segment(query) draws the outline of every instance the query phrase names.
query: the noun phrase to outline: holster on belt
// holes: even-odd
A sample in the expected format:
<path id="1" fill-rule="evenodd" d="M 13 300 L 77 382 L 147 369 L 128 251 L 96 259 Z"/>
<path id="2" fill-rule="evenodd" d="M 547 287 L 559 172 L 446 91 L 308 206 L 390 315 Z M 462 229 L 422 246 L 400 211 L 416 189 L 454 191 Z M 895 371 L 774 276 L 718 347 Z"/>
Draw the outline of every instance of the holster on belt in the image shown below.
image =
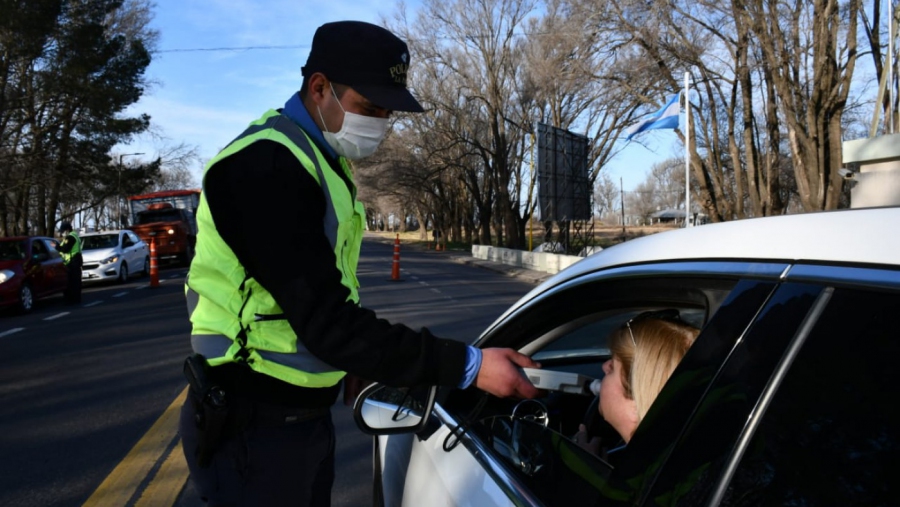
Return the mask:
<path id="1" fill-rule="evenodd" d="M 198 431 L 198 444 L 195 453 L 200 467 L 205 468 L 209 466 L 213 455 L 226 436 L 229 423 L 230 404 L 225 391 L 210 379 L 208 364 L 203 356 L 199 354 L 194 354 L 186 359 L 184 365 L 184 373 L 190 385 L 190 399 L 195 411 L 195 424 Z"/>

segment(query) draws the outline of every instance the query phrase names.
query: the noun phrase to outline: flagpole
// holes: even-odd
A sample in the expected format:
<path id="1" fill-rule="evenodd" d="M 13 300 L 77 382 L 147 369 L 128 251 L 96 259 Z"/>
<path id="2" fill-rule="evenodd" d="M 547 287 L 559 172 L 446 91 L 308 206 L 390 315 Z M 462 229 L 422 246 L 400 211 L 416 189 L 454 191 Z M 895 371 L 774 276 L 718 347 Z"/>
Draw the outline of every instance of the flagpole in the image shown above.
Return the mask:
<path id="1" fill-rule="evenodd" d="M 690 214 L 690 153 L 689 149 L 690 141 L 690 111 L 691 111 L 689 99 L 690 87 L 689 89 L 690 73 L 686 71 L 684 79 L 684 99 L 686 115 L 685 128 L 685 227 L 691 227 L 689 218 Z"/>

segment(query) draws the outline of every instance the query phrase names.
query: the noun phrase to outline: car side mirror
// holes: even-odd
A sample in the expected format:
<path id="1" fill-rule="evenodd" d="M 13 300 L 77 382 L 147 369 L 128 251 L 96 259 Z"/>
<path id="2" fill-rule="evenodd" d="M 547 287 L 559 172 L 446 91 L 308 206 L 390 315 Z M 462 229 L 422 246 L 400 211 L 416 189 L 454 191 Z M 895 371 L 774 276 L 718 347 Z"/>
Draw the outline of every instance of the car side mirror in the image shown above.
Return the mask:
<path id="1" fill-rule="evenodd" d="M 427 386 L 411 388 L 395 388 L 380 384 L 373 384 L 364 389 L 357 398 L 353 406 L 355 422 L 362 432 L 372 435 L 385 435 L 409 433 L 418 433 L 427 427 L 435 401 L 438 386 Z"/>

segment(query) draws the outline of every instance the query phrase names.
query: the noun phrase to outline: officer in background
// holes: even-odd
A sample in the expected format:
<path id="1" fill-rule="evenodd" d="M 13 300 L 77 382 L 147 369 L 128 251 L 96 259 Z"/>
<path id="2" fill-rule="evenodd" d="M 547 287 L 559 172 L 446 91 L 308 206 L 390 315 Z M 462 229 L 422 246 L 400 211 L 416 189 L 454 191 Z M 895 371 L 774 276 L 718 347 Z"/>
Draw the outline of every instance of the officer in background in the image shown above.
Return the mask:
<path id="1" fill-rule="evenodd" d="M 356 270 L 365 222 L 365 208 L 358 202 L 350 161 L 372 154 L 384 137 L 392 111 L 421 112 L 422 108 L 405 86 L 410 57 L 406 44 L 386 29 L 363 22 L 346 21 L 324 24 L 315 33 L 300 89 L 281 109 L 268 111 L 207 164 L 203 178 L 196 249 L 186 284 L 194 354 L 184 365 L 193 389 L 181 413 L 180 430 L 183 448 L 196 489 L 210 506 L 329 506 L 334 474 L 335 435 L 330 411 L 343 385 L 346 403 L 359 393 L 362 378 L 395 386 L 439 385 L 463 388 L 473 386 L 499 396 L 534 397 L 539 393 L 517 368 L 538 366 L 529 358 L 510 349 L 480 349 L 381 319 L 360 305 Z M 291 262 L 273 262 L 271 243 L 258 238 L 279 238 L 279 249 Z"/>
<path id="2" fill-rule="evenodd" d="M 82 241 L 78 233 L 74 230 L 69 222 L 62 222 L 59 229 L 63 239 L 58 248 L 67 270 L 67 284 L 64 294 L 64 298 L 67 304 L 77 304 L 81 303 L 82 273 L 83 260 L 82 253 Z"/>

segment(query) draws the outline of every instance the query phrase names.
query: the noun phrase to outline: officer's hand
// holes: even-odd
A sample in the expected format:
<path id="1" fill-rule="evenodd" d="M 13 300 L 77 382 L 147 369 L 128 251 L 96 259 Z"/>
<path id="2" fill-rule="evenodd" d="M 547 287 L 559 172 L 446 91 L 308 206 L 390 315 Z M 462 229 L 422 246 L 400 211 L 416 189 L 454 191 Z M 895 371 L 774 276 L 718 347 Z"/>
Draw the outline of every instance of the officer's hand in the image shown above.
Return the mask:
<path id="1" fill-rule="evenodd" d="M 539 390 L 525 377 L 519 368 L 523 367 L 534 368 L 539 368 L 540 364 L 532 361 L 529 357 L 507 348 L 488 348 L 482 350 L 482 362 L 475 381 L 476 387 L 496 396 L 505 397 L 534 398 L 540 394 Z"/>

